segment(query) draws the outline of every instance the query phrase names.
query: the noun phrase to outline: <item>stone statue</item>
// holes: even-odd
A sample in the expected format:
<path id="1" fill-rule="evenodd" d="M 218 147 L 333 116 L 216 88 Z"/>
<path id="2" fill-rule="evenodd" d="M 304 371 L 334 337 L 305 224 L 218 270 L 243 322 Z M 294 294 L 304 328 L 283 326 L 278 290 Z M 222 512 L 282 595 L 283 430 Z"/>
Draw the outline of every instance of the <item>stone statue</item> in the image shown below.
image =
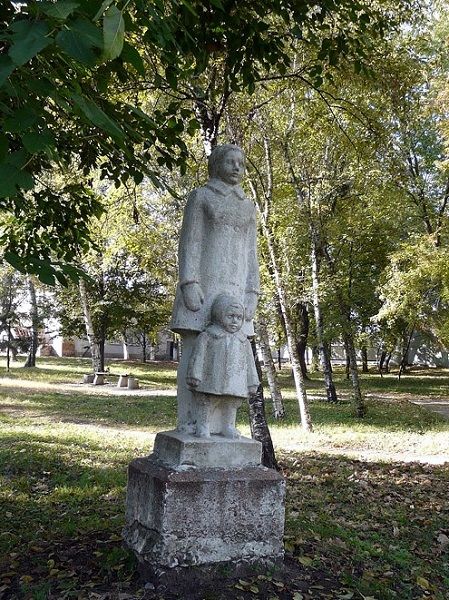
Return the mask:
<path id="1" fill-rule="evenodd" d="M 259 380 L 250 343 L 246 335 L 241 332 L 244 321 L 244 307 L 239 301 L 224 292 L 217 296 L 211 307 L 211 323 L 196 339 L 190 359 L 187 372 L 187 384 L 193 391 L 196 407 L 196 436 L 201 437 L 210 437 L 210 409 L 214 402 L 218 404 L 220 415 L 220 432 L 224 437 L 237 438 L 241 436 L 235 427 L 236 413 L 244 398 L 256 393 L 259 384 Z"/>
<path id="2" fill-rule="evenodd" d="M 196 418 L 191 390 L 186 384 L 187 369 L 191 353 L 197 337 L 209 324 L 211 307 L 216 296 L 222 293 L 230 294 L 244 306 L 244 319 L 240 334 L 249 336 L 254 334 L 252 322 L 257 304 L 259 289 L 259 273 L 256 249 L 256 217 L 254 204 L 245 196 L 240 184 L 244 175 L 245 159 L 243 152 L 238 146 L 227 144 L 215 148 L 208 159 L 209 179 L 205 186 L 193 190 L 189 197 L 185 208 L 179 246 L 179 280 L 173 310 L 171 329 L 182 336 L 182 354 L 178 371 L 178 432 L 194 433 Z"/>
<path id="3" fill-rule="evenodd" d="M 222 576 L 223 570 L 241 576 L 277 569 L 283 562 L 283 544 L 285 483 L 280 473 L 262 466 L 262 443 L 240 435 L 235 426 L 236 411 L 243 399 L 256 391 L 259 382 L 248 336 L 253 334 L 252 321 L 259 293 L 259 275 L 256 254 L 256 224 L 255 207 L 239 186 L 244 172 L 244 154 L 236 145 L 225 145 L 215 148 L 209 159 L 209 182 L 191 193 L 186 204 L 179 245 L 179 280 L 170 327 L 182 336 L 182 353 L 178 373 L 178 430 L 157 433 L 152 455 L 133 460 L 129 466 L 124 537 L 126 545 L 134 552 L 141 575 L 155 587 L 161 586 L 176 593 L 180 585 L 188 589 L 197 589 L 199 584 Z"/>

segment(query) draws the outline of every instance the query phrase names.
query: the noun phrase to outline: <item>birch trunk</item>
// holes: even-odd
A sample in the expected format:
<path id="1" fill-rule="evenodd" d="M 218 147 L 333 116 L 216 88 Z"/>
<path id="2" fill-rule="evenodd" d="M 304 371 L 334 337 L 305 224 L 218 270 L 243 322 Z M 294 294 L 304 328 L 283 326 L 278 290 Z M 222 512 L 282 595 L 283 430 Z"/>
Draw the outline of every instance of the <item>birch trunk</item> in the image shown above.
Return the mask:
<path id="1" fill-rule="evenodd" d="M 266 323 L 263 317 L 259 317 L 258 322 L 255 324 L 256 332 L 259 338 L 259 342 L 262 353 L 264 365 L 273 405 L 273 415 L 275 419 L 281 419 L 285 417 L 285 412 L 282 395 L 269 343 L 269 337 Z"/>
<path id="2" fill-rule="evenodd" d="M 264 395 L 262 383 L 260 384 L 256 394 L 248 398 L 251 434 L 253 438 L 261 442 L 262 446 L 262 464 L 266 467 L 280 470 L 276 459 L 271 436 L 266 419 Z M 255 342 L 253 338 L 251 344 L 254 358 L 260 381 L 262 380 L 262 372 L 259 360 L 258 360 Z"/>
<path id="3" fill-rule="evenodd" d="M 123 360 L 125 361 L 129 360 L 129 355 L 128 344 L 126 339 L 126 335 L 124 333 L 122 342 L 123 346 Z"/>
<path id="4" fill-rule="evenodd" d="M 361 390 L 357 364 L 356 355 L 353 337 L 349 331 L 346 331 L 344 335 L 344 342 L 349 360 L 350 373 L 353 390 L 353 398 L 354 410 L 357 417 L 363 417 L 366 413 L 366 408 Z"/>
<path id="5" fill-rule="evenodd" d="M 317 249 L 318 245 L 317 240 L 317 234 L 313 225 L 310 225 L 310 243 L 311 261 L 312 283 L 312 298 L 313 304 L 320 361 L 324 377 L 327 401 L 334 403 L 338 402 L 338 398 L 333 380 L 330 358 L 327 348 L 324 342 L 323 323 L 319 294 L 319 270 Z"/>
<path id="6" fill-rule="evenodd" d="M 103 371 L 104 365 L 102 365 L 100 345 L 95 334 L 90 309 L 85 282 L 82 278 L 79 281 L 79 286 L 80 296 L 86 330 L 86 333 L 91 353 L 92 365 L 94 372 Z"/>
<path id="7" fill-rule="evenodd" d="M 273 245 L 272 235 L 262 217 L 263 230 L 266 241 L 274 276 L 277 293 L 281 309 L 284 320 L 287 340 L 287 344 L 290 357 L 299 408 L 301 423 L 302 427 L 307 431 L 313 431 L 304 380 L 301 368 L 291 321 L 288 311 L 287 296 L 284 289 Z"/>
<path id="8" fill-rule="evenodd" d="M 36 367 L 36 356 L 38 344 L 38 330 L 39 326 L 38 311 L 35 287 L 31 277 L 28 277 L 28 286 L 30 307 L 31 325 L 31 342 L 26 362 L 25 361 L 24 368 Z"/>
<path id="9" fill-rule="evenodd" d="M 301 369 L 305 380 L 309 380 L 310 379 L 308 375 L 307 368 L 306 358 L 307 342 L 309 334 L 309 317 L 306 303 L 299 301 L 297 310 L 298 320 L 297 346 Z"/>
<path id="10" fill-rule="evenodd" d="M 366 345 L 361 347 L 362 363 L 362 373 L 369 373 L 368 362 L 368 353 Z"/>

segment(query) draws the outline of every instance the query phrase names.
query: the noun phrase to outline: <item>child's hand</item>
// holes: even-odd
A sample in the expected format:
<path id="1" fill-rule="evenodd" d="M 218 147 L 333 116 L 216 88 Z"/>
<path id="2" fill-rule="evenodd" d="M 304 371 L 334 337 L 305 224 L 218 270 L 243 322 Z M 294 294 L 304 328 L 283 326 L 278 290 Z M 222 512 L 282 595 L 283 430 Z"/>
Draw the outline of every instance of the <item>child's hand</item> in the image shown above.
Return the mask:
<path id="1" fill-rule="evenodd" d="M 249 386 L 248 391 L 249 395 L 252 396 L 256 395 L 258 388 L 258 386 Z"/>
<path id="2" fill-rule="evenodd" d="M 187 377 L 186 380 L 188 386 L 195 388 L 198 386 L 201 380 L 191 377 Z"/>

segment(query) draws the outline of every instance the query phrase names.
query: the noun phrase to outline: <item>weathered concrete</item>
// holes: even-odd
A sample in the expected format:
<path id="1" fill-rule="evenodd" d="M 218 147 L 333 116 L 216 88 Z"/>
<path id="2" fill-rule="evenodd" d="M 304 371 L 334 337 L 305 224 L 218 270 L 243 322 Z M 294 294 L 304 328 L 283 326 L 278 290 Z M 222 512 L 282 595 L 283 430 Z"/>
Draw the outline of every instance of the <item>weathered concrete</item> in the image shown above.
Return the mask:
<path id="1" fill-rule="evenodd" d="M 158 432 L 154 446 L 154 457 L 158 462 L 177 469 L 196 467 L 198 468 L 209 467 L 216 468 L 220 467 L 229 468 L 233 467 L 240 468 L 250 466 L 259 466 L 261 461 L 262 445 L 258 441 L 243 437 L 235 439 L 214 435 L 209 438 L 200 438 L 174 431 Z"/>
<path id="2" fill-rule="evenodd" d="M 234 570 L 238 564 L 258 565 L 277 564 L 283 559 L 284 504 L 285 486 L 284 478 L 275 471 L 261 467 L 249 467 L 238 469 L 214 469 L 208 468 L 179 471 L 166 467 L 150 457 L 134 459 L 129 466 L 126 520 L 124 535 L 126 545 L 133 550 L 141 566 L 141 573 L 159 574 L 170 570 L 221 564 L 225 568 Z"/>

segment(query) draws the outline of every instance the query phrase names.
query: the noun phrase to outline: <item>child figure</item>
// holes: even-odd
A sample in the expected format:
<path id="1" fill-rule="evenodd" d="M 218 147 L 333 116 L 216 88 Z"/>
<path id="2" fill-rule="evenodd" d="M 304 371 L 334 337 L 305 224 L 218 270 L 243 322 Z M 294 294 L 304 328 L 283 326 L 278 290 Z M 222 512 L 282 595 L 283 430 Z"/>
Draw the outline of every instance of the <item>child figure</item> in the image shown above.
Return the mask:
<path id="1" fill-rule="evenodd" d="M 240 331 L 244 321 L 244 306 L 230 295 L 223 293 L 216 297 L 211 308 L 211 323 L 196 339 L 189 362 L 186 379 L 188 387 L 193 391 L 197 406 L 196 435 L 205 438 L 210 437 L 210 408 L 213 403 L 218 401 L 221 417 L 221 436 L 237 439 L 241 435 L 235 427 L 236 413 L 244 398 L 256 393 L 259 385 L 259 380 L 250 343 L 245 335 Z"/>

